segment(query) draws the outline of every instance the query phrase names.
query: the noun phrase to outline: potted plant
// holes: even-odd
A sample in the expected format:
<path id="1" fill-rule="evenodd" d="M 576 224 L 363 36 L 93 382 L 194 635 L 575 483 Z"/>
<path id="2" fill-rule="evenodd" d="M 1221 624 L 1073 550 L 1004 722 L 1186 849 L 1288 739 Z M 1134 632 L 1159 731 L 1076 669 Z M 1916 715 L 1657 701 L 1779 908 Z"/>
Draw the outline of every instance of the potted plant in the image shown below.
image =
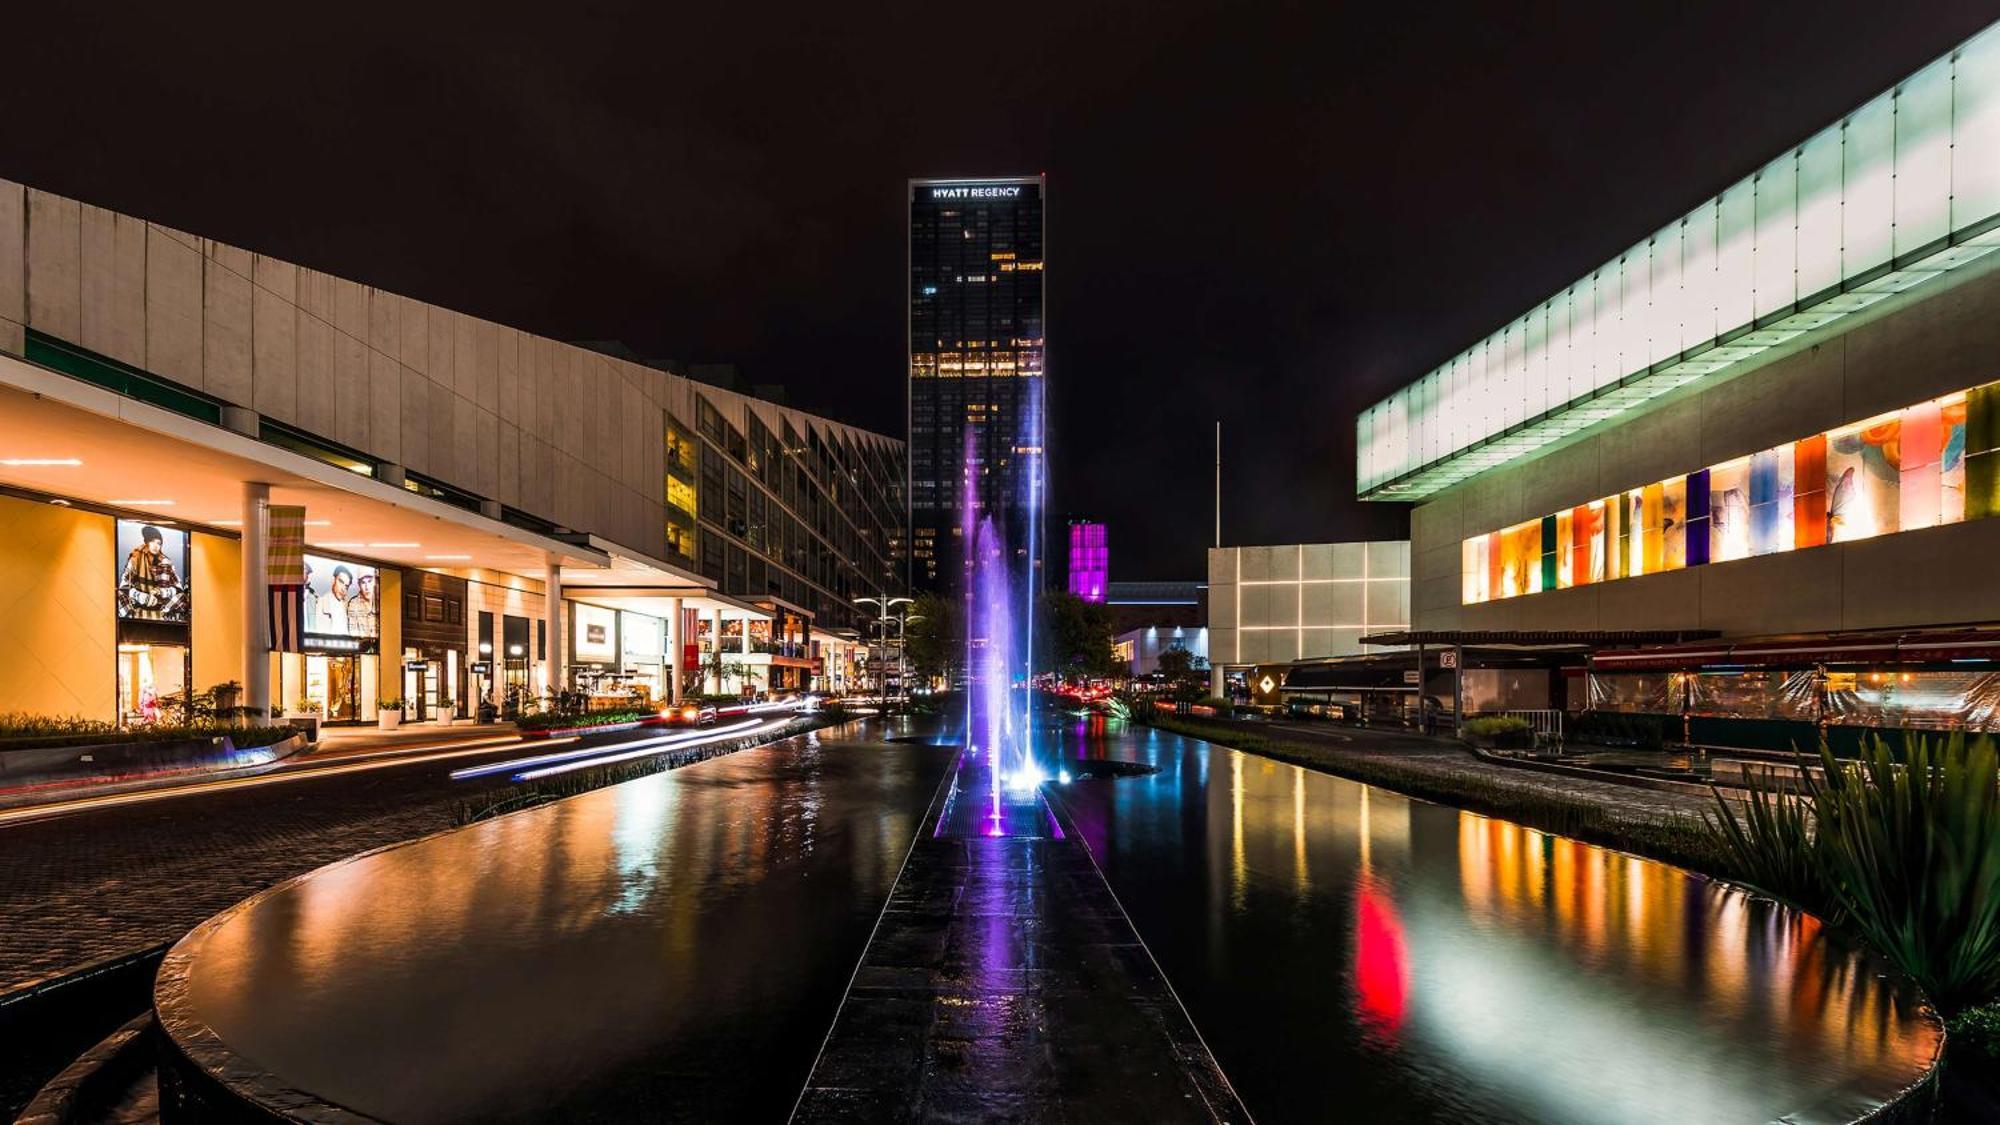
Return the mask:
<path id="1" fill-rule="evenodd" d="M 403 701 L 399 698 L 391 698 L 378 701 L 378 728 L 385 730 L 397 729 L 401 723 L 403 711 Z"/>

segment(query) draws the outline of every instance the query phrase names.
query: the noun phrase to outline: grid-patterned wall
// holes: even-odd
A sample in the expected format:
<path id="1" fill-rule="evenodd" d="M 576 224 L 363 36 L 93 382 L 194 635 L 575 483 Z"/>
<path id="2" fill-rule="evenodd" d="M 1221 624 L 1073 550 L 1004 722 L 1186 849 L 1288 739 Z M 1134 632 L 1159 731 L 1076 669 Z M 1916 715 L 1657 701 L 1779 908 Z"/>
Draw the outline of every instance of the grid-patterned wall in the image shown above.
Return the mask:
<path id="1" fill-rule="evenodd" d="M 1410 545 L 1408 540 L 1217 548 L 1209 550 L 1209 655 L 1212 664 L 1227 665 L 1285 662 L 1363 652 L 1362 635 L 1408 627 L 1410 602 Z"/>

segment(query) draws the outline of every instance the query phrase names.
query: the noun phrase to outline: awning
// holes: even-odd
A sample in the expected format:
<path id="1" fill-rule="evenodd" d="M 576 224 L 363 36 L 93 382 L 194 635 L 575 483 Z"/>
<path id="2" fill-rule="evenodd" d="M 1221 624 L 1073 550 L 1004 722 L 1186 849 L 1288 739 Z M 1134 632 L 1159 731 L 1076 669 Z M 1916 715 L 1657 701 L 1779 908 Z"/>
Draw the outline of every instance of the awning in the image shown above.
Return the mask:
<path id="1" fill-rule="evenodd" d="M 1804 667 L 1820 664 L 1851 665 L 1931 663 L 1971 660 L 2000 660 L 2000 628 L 1904 632 L 1803 635 L 1655 647 L 1594 653 L 1590 658 L 1591 668 L 1608 671 L 1660 671 L 1722 666 L 1767 668 Z"/>

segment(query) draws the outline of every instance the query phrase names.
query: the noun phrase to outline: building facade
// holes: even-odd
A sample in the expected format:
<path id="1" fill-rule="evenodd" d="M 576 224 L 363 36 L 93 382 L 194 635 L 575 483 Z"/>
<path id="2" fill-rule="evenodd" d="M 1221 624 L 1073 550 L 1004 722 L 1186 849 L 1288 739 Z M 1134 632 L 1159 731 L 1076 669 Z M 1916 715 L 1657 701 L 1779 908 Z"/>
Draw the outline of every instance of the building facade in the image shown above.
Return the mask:
<path id="1" fill-rule="evenodd" d="M 1595 657 L 1591 693 L 1609 706 L 1819 723 L 1859 708 L 1886 725 L 1964 725 L 1988 676 L 1979 631 L 2000 621 L 2000 591 L 1982 565 L 2000 537 L 2000 274 L 1990 250 L 2000 243 L 2000 29 L 1989 28 L 1362 415 L 1359 473 L 1363 497 L 1411 500 L 1415 630 L 1582 631 L 1674 630 L 1713 636 L 1717 642 Z M 1625 683 L 1610 676 L 1614 665 L 1652 678 Z M 1969 631 L 1970 639 L 1934 643 L 1927 634 Z M 1899 692 L 1909 704 L 1901 713 L 1884 701 Z"/>
<path id="2" fill-rule="evenodd" d="M 821 650 L 850 642 L 852 593 L 900 584 L 902 443 L 59 195 L 0 181 L 0 528 L 0 583 L 12 596 L 0 620 L 0 710 L 143 722 L 184 691 L 237 680 L 252 704 L 366 722 L 389 700 L 413 718 L 450 717 L 566 687 L 659 699 L 704 686 L 795 688 L 848 655 Z M 272 622 L 268 543 L 300 510 L 307 577 Z M 705 679 L 707 666 L 742 666 Z"/>
<path id="3" fill-rule="evenodd" d="M 1208 551 L 1208 651 L 1212 683 L 1220 694 L 1225 677 L 1248 669 L 1364 652 L 1363 636 L 1408 627 L 1410 606 L 1410 544 L 1406 541 L 1359 542 L 1214 548 Z"/>
<path id="4" fill-rule="evenodd" d="M 1108 574 L 1108 544 L 1105 524 L 1079 520 L 1070 522 L 1068 529 L 1068 560 L 1067 587 L 1069 593 L 1087 602 L 1104 603 L 1107 598 Z"/>
<path id="5" fill-rule="evenodd" d="M 1044 181 L 1036 177 L 983 180 L 912 180 L 908 188 L 909 481 L 911 581 L 918 588 L 942 591 L 955 583 L 967 506 L 980 518 L 991 515 L 1008 544 L 1039 574 L 1044 547 L 1040 497 L 1045 493 L 1044 356 Z"/>

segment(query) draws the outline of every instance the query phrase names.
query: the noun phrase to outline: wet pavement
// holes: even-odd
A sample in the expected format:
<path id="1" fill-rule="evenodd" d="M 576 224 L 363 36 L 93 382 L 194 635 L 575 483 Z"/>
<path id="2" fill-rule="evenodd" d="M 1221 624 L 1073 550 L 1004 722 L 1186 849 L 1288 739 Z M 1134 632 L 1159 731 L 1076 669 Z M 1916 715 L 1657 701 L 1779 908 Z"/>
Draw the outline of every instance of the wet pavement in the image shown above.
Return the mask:
<path id="1" fill-rule="evenodd" d="M 278 888 L 202 926 L 169 957 L 157 989 L 163 1022 L 183 1051 L 247 1098 L 310 1118 L 338 1116 L 338 1108 L 397 1122 L 780 1119 L 790 1110 L 924 814 L 936 795 L 951 752 L 928 746 L 822 741 L 811 734 L 503 817 L 335 865 Z"/>
<path id="2" fill-rule="evenodd" d="M 1038 794 L 994 794 L 976 763 L 963 771 L 930 829 L 919 835 L 802 1098 L 794 1120 L 811 1123 L 839 1121 L 1243 1121 L 1247 1115 L 1089 856 L 1055 821 Z"/>
<path id="3" fill-rule="evenodd" d="M 1262 1122 L 1346 1119 L 1397 1122 L 1846 1122 L 1866 1116 L 1924 1077 L 1940 1044 L 1939 1027 L 1908 984 L 1879 959 L 1841 944 L 1809 917 L 1665 865 L 1159 731 L 1079 723 L 1065 731 L 1065 752 L 1156 763 L 1154 776 L 1051 787 L 1250 1110 Z"/>

